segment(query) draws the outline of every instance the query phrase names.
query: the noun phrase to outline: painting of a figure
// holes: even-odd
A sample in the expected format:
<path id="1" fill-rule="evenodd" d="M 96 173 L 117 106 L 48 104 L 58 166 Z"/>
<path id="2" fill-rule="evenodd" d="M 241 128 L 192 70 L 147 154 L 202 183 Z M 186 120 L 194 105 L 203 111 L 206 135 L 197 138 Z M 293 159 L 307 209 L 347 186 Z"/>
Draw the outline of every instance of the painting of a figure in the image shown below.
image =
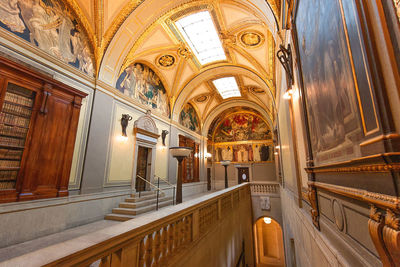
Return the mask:
<path id="1" fill-rule="evenodd" d="M 306 100 L 310 124 L 311 140 L 313 149 L 314 159 L 317 164 L 326 163 L 346 159 L 359 153 L 354 143 L 363 137 L 361 121 L 356 94 L 356 88 L 348 49 L 339 0 L 328 1 L 324 0 L 300 0 L 296 20 L 297 36 L 299 48 Z"/>
<path id="2" fill-rule="evenodd" d="M 195 132 L 199 133 L 200 131 L 199 117 L 198 116 L 194 108 L 191 104 L 187 103 L 183 108 L 180 114 L 179 119 L 179 123 L 183 126 Z"/>
<path id="3" fill-rule="evenodd" d="M 0 0 L 0 27 L 1 27 L 22 38 L 53 56 L 54 56 L 88 74 L 93 76 L 94 72 L 92 53 L 86 36 L 80 30 L 76 20 L 69 10 L 61 0 Z"/>
<path id="4" fill-rule="evenodd" d="M 270 142 L 266 143 L 244 144 L 235 143 L 221 144 L 215 143 L 215 153 L 214 158 L 217 163 L 223 160 L 229 160 L 233 162 L 243 163 L 256 162 L 264 162 L 273 160 L 270 154 L 272 148 L 270 146 Z"/>
<path id="5" fill-rule="evenodd" d="M 123 93 L 128 96 L 135 99 L 139 100 L 143 104 L 148 106 L 164 115 L 168 117 L 170 116 L 170 112 L 168 98 L 166 90 L 157 74 L 149 67 L 144 64 L 140 63 L 134 63 L 130 65 L 122 72 L 117 81 L 116 88 Z"/>
<path id="6" fill-rule="evenodd" d="M 258 140 L 264 140 L 271 139 L 271 133 L 268 126 L 264 120 L 260 116 L 249 113 L 237 113 L 229 116 L 224 119 L 218 126 L 214 134 L 213 142 L 230 142 L 235 141 Z"/>

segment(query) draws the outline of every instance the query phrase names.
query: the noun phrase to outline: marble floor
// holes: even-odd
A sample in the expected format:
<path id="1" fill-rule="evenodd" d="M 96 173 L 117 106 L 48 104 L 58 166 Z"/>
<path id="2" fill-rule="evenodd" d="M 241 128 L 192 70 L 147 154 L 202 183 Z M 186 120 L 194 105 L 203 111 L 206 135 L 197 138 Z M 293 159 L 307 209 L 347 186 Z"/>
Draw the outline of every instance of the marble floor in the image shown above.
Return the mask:
<path id="1" fill-rule="evenodd" d="M 80 226 L 68 229 L 58 233 L 53 234 L 32 240 L 0 249 L 0 263 L 7 260 L 47 247 L 53 245 L 87 234 L 95 232 L 105 228 L 113 226 L 122 223 L 117 221 L 105 220 L 102 220 Z M 204 193 L 183 197 L 183 201 L 186 201 L 209 194 L 216 191 L 209 191 Z M 147 213 L 141 214 L 143 215 Z"/>

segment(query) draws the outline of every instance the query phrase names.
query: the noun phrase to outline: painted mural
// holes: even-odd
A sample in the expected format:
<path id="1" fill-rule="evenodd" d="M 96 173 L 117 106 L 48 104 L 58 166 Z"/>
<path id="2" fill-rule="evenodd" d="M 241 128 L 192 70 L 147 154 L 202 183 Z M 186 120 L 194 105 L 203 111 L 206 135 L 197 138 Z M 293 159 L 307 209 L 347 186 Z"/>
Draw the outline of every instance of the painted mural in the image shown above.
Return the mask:
<path id="1" fill-rule="evenodd" d="M 353 1 L 343 1 L 343 12 L 339 1 L 328 1 L 322 0 L 308 1 L 300 0 L 296 21 L 303 79 L 305 90 L 305 95 L 310 125 L 311 141 L 315 165 L 317 165 L 347 160 L 361 155 L 359 144 L 363 137 L 363 126 L 361 116 L 364 115 L 365 126 L 364 132 L 373 131 L 377 126 L 373 111 L 373 106 L 369 78 L 366 72 L 369 68 L 359 55 L 363 53 L 358 27 L 359 23 L 354 15 L 358 12 Z M 352 57 L 349 51 L 355 53 L 353 57 L 354 70 L 352 66 Z M 357 74 L 357 80 L 354 79 L 353 73 Z M 347 37 L 350 42 L 351 48 L 347 42 Z M 358 107 L 362 107 L 363 115 Z M 362 102 L 358 101 L 357 93 Z"/>
<path id="2" fill-rule="evenodd" d="M 87 38 L 80 30 L 76 20 L 62 1 L 58 0 L 0 0 L 0 27 L 1 27 L 27 41 L 53 56 L 54 56 L 88 74 L 93 76 L 94 70 L 93 66 L 92 55 Z"/>
<path id="3" fill-rule="evenodd" d="M 215 151 L 214 155 L 214 159 L 217 163 L 223 160 L 229 160 L 233 162 L 245 163 L 252 162 L 264 162 L 273 160 L 272 153 L 272 146 L 271 142 L 259 142 L 255 143 L 249 142 L 247 143 L 226 143 L 220 144 L 216 143 L 214 146 Z"/>
<path id="4" fill-rule="evenodd" d="M 141 63 L 133 63 L 126 68 L 119 77 L 117 81 L 116 88 L 123 93 L 128 96 L 132 98 L 136 99 L 143 104 L 148 106 L 162 114 L 170 118 L 170 111 L 167 93 L 166 94 L 166 90 L 157 74 L 153 70 L 147 66 Z"/>
<path id="5" fill-rule="evenodd" d="M 198 133 L 200 133 L 200 121 L 198 116 L 194 108 L 191 104 L 187 103 L 182 110 L 179 117 L 179 123 L 185 127 L 189 129 Z"/>
<path id="6" fill-rule="evenodd" d="M 254 114 L 248 113 L 235 113 L 223 119 L 217 127 L 214 133 L 213 140 L 215 142 L 232 142 L 236 141 L 259 140 L 266 140 L 271 139 L 271 132 L 268 126 L 263 119 L 259 116 Z"/>

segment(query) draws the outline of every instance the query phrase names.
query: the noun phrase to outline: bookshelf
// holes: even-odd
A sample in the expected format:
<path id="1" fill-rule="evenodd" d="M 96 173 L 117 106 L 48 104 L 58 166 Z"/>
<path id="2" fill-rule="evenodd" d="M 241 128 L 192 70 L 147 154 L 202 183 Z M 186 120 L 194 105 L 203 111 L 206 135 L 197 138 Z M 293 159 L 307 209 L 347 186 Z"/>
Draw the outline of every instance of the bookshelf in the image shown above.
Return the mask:
<path id="1" fill-rule="evenodd" d="M 47 74 L 36 71 L 6 58 L 0 57 L 0 203 L 67 196 L 69 179 L 82 99 L 87 95 L 76 89 L 55 80 Z"/>
<path id="2" fill-rule="evenodd" d="M 20 86 L 13 83 L 8 83 L 1 108 L 0 117 L 0 190 L 11 189 L 15 189 L 19 171 L 21 166 L 22 156 L 25 148 L 25 144 L 30 123 L 36 94 L 35 92 Z"/>

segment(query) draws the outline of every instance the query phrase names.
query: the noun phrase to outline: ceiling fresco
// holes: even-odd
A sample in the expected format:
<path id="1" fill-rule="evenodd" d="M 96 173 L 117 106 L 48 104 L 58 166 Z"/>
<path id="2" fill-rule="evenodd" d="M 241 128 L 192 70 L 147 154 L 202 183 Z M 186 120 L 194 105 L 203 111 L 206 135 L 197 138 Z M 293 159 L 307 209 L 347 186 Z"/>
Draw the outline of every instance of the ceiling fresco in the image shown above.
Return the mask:
<path id="1" fill-rule="evenodd" d="M 57 0 L 0 0 L 1 27 L 11 32 L 21 34 L 24 39 L 57 58 L 75 67 L 81 72 L 95 77 L 99 83 L 108 86 L 116 95 L 133 102 L 150 106 L 159 114 L 178 122 L 181 110 L 189 103 L 197 112 L 200 129 L 208 116 L 223 103 L 234 101 L 232 97 L 223 100 L 211 81 L 225 77 L 234 77 L 240 92 L 240 97 L 234 97 L 264 108 L 273 121 L 275 89 L 275 44 L 278 39 L 280 0 L 261 1 L 257 0 L 174 0 Z M 179 31 L 177 24 L 179 20 L 196 13 L 208 11 L 217 35 L 227 58 L 205 64 L 200 64 L 193 49 Z M 152 88 L 136 87 L 142 77 L 135 74 L 133 66 L 139 62 L 150 68 L 146 73 L 155 73 L 146 84 Z M 27 8 L 29 4 L 39 3 L 42 9 Z M 36 30 L 35 25 L 47 26 L 40 31 Z M 42 20 L 35 24 L 34 16 Z M 24 24 L 30 32 L 25 32 Z"/>

